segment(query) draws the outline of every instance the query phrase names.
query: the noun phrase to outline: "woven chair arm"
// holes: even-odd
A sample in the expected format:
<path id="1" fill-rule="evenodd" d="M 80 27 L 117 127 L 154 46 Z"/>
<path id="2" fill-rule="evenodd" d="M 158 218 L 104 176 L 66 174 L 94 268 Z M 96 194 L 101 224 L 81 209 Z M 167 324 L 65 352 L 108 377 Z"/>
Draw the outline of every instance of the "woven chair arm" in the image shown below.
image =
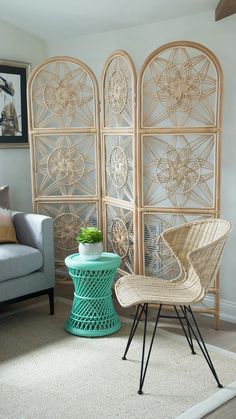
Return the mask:
<path id="1" fill-rule="evenodd" d="M 166 232 L 164 231 L 160 235 L 163 240 L 165 244 L 168 248 L 175 259 L 179 269 L 179 275 L 175 278 L 170 280 L 170 282 L 179 282 L 185 279 L 187 273 L 185 268 L 184 267 L 175 251 L 173 249 L 171 245 L 166 237 Z"/>
<path id="2" fill-rule="evenodd" d="M 226 240 L 227 240 L 227 236 L 224 236 L 210 244 L 194 250 L 188 254 L 188 259 L 191 265 L 198 276 L 200 280 L 206 291 L 210 288 L 214 280 L 219 269 L 221 258 Z"/>

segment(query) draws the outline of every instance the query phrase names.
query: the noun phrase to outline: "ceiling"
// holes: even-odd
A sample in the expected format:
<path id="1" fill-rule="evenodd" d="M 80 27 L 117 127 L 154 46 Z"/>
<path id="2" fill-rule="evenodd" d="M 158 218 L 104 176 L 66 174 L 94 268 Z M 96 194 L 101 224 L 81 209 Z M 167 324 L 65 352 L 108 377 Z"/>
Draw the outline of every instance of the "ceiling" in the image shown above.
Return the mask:
<path id="1" fill-rule="evenodd" d="M 41 0 L 37 1 L 29 0 L 0 0 L 0 7 L 1 13 L 0 18 L 32 34 L 41 39 L 48 40 L 57 38 L 59 39 L 106 31 L 114 30 L 181 17 L 182 16 L 191 15 L 207 11 L 214 11 L 217 5 L 219 0 L 62 0 Z"/>

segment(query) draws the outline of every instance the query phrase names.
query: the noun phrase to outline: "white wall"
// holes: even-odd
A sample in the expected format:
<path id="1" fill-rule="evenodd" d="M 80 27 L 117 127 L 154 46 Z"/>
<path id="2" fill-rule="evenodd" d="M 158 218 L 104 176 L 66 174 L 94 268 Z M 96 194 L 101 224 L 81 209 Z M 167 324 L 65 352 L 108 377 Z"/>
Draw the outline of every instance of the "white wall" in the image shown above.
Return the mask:
<path id="1" fill-rule="evenodd" d="M 230 305 L 231 314 L 236 320 L 236 258 L 235 254 L 236 230 L 236 193 L 235 189 L 236 179 L 236 77 L 235 73 L 236 63 L 236 14 L 216 23 L 213 14 L 208 12 L 197 15 L 169 21 L 116 31 L 103 33 L 64 40 L 59 42 L 53 41 L 48 43 L 48 56 L 59 55 L 66 55 L 78 58 L 91 67 L 98 79 L 99 83 L 104 62 L 109 54 L 116 49 L 124 49 L 130 54 L 134 61 L 137 70 L 139 70 L 147 55 L 163 44 L 171 41 L 182 40 L 189 40 L 201 43 L 214 52 L 222 64 L 225 81 L 225 92 L 224 99 L 222 149 L 222 217 L 232 221 L 234 228 L 225 252 L 221 272 L 222 302 L 225 307 L 230 301 L 235 303 Z"/>
<path id="2" fill-rule="evenodd" d="M 6 184 L 10 184 L 10 198 L 12 209 L 26 211 L 32 211 L 31 181 L 29 149 L 4 149 L 0 148 L 0 186 Z M 10 24 L 0 20 L 0 59 L 31 62 L 31 69 L 45 58 L 46 52 L 45 43 Z"/>

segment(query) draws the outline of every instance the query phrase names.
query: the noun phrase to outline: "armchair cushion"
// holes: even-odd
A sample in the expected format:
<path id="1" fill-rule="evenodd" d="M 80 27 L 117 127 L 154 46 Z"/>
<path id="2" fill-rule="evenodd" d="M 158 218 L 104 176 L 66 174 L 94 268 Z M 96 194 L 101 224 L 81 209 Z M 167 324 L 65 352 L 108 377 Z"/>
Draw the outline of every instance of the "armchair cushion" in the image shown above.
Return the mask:
<path id="1" fill-rule="evenodd" d="M 17 243 L 15 228 L 12 221 L 12 216 L 10 211 L 6 209 L 4 209 L 0 207 L 0 243 Z"/>
<path id="2" fill-rule="evenodd" d="M 48 278 L 48 281 L 54 285 L 54 256 L 53 233 L 53 221 L 50 217 L 42 215 L 36 214 L 29 214 L 17 212 L 18 213 L 13 213 L 13 221 L 16 231 L 17 238 L 19 242 L 24 245 L 32 247 L 38 249 L 42 253 L 44 262 L 43 261 L 43 266 L 41 269 L 45 274 Z"/>
<path id="3" fill-rule="evenodd" d="M 0 282 L 3 281 L 27 275 L 40 269 L 43 265 L 43 258 L 42 254 L 38 249 L 28 246 L 20 244 L 0 244 L 0 264 L 1 268 L 0 273 Z"/>
<path id="4" fill-rule="evenodd" d="M 0 187 L 0 207 L 8 209 L 10 209 L 9 194 L 9 186 L 7 185 Z"/>

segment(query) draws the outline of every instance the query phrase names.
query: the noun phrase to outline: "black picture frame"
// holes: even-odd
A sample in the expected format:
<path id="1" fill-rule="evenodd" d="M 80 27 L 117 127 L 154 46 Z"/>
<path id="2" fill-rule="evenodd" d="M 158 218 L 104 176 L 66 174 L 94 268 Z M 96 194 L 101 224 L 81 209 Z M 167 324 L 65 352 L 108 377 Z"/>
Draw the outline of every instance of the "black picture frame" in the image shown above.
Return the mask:
<path id="1" fill-rule="evenodd" d="M 24 62 L 0 60 L 0 148 L 21 148 L 29 146 L 28 139 L 27 103 L 27 83 L 30 67 L 29 63 Z"/>

